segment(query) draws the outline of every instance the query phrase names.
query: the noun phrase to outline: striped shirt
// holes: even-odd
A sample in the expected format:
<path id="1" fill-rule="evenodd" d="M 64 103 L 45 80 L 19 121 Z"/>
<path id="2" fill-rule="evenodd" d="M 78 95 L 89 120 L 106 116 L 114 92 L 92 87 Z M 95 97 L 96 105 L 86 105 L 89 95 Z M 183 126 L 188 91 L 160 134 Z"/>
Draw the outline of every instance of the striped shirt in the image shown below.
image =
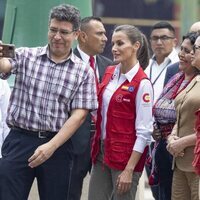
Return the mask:
<path id="1" fill-rule="evenodd" d="M 68 59 L 58 63 L 52 61 L 49 56 L 48 46 L 43 47 L 31 48 L 20 48 L 16 49 L 16 58 L 10 61 L 12 65 L 11 73 L 16 74 L 15 83 L 11 97 L 8 111 L 7 122 L 10 127 L 19 127 L 27 130 L 38 131 L 47 131 L 56 132 L 60 130 L 60 129 L 69 117 L 70 113 L 73 109 L 84 109 L 93 110 L 97 108 L 97 100 L 94 74 L 91 68 L 72 53 Z M 1 73 L 1 78 L 7 78 L 11 74 L 5 74 Z"/>

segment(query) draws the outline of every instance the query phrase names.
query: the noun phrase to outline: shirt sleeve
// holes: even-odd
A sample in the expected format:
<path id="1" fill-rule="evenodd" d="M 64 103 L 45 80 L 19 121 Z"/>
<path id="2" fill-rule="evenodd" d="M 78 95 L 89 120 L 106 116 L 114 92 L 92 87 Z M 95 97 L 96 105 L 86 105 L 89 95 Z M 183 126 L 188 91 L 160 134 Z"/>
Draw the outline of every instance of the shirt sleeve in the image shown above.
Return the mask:
<path id="1" fill-rule="evenodd" d="M 11 64 L 12 68 L 10 72 L 6 73 L 0 73 L 0 78 L 5 80 L 9 78 L 12 74 L 16 74 L 17 72 L 18 66 L 20 66 L 20 61 L 22 61 L 25 53 L 26 52 L 25 49 L 27 48 L 17 48 L 15 51 L 15 58 L 8 58 L 8 59 Z"/>
<path id="2" fill-rule="evenodd" d="M 98 106 L 97 97 L 97 95 L 96 86 L 94 73 L 90 67 L 88 71 L 88 72 L 79 86 L 73 99 L 73 101 L 71 107 L 73 109 L 78 109 L 78 108 L 91 110 L 96 110 Z"/>
<path id="3" fill-rule="evenodd" d="M 147 79 L 143 79 L 145 80 L 142 80 L 138 89 L 138 90 L 136 98 L 136 120 L 135 124 L 136 130 L 136 134 L 137 138 L 135 143 L 133 149 L 134 150 L 138 152 L 143 153 L 144 150 L 147 144 L 149 144 L 151 141 L 151 135 L 153 131 L 153 118 L 152 114 L 153 98 L 153 91 L 152 86 L 149 80 Z"/>

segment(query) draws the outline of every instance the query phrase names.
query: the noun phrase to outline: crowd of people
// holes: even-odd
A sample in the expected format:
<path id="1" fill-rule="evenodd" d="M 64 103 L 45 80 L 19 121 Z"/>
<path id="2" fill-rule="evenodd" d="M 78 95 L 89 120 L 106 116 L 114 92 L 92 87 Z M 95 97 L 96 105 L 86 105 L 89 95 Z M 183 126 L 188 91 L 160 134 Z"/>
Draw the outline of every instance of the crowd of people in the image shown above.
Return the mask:
<path id="1" fill-rule="evenodd" d="M 62 4 L 52 8 L 49 15 L 48 32 L 48 42 L 46 46 L 33 48 L 25 47 L 16 48 L 14 58 L 3 58 L 3 41 L 0 41 L 0 144 L 1 149 L 0 168 L 0 200 L 27 200 L 33 181 L 37 179 L 39 196 L 41 200 L 80 200 L 85 176 L 90 172 L 90 178 L 88 200 L 134 200 L 142 172 L 146 170 L 155 200 L 199 200 L 200 194 L 200 104 L 199 98 L 200 78 L 200 22 L 195 22 L 183 37 L 180 50 L 176 49 L 178 43 L 174 27 L 170 23 L 162 21 L 153 25 L 149 39 L 136 27 L 128 24 L 116 26 L 112 34 L 112 47 L 113 61 L 102 56 L 107 40 L 105 27 L 99 17 L 91 16 L 81 19 L 79 10 L 72 5 Z M 11 74 L 15 74 L 15 83 L 11 92 L 6 80 Z M 78 45 L 72 50 L 72 44 L 77 39 Z M 153 52 L 150 58 L 150 48 Z"/>

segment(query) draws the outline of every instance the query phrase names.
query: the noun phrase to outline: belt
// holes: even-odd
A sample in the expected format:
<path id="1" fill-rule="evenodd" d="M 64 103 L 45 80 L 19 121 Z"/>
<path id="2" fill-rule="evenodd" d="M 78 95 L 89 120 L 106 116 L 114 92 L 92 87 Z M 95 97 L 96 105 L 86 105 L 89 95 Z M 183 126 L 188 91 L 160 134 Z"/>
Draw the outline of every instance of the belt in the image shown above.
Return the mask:
<path id="1" fill-rule="evenodd" d="M 21 133 L 26 135 L 30 135 L 35 137 L 43 139 L 46 138 L 50 138 L 54 137 L 57 133 L 57 132 L 41 131 L 33 131 L 24 129 L 17 127 L 12 127 L 11 130 L 19 131 Z"/>

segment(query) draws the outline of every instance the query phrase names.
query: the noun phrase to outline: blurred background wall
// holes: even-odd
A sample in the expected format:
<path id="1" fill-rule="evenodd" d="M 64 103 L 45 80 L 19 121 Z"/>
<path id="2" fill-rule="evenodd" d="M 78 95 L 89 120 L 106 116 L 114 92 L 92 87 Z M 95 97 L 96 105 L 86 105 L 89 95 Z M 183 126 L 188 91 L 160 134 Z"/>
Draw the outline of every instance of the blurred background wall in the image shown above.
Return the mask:
<path id="1" fill-rule="evenodd" d="M 0 0 L 0 38 L 5 43 L 14 43 L 16 47 L 23 46 L 40 46 L 47 43 L 48 17 L 49 11 L 53 6 L 64 3 L 72 4 L 80 9 L 82 17 L 88 16 L 92 14 L 101 17 L 105 25 L 107 31 L 108 41 L 104 54 L 112 59 L 111 50 L 111 44 L 110 40 L 114 26 L 121 24 L 132 24 L 140 28 L 146 35 L 149 39 L 150 30 L 151 26 L 157 22 L 163 20 L 168 21 L 176 28 L 176 35 L 180 43 L 181 36 L 187 32 L 192 23 L 200 20 L 200 14 L 199 10 L 200 6 L 200 0 L 193 0 L 189 1 L 183 0 L 109 0 L 86 0 L 82 1 L 78 0 L 7 0 Z"/>
<path id="2" fill-rule="evenodd" d="M 140 28 L 146 35 L 149 39 L 150 30 L 152 25 L 161 20 L 168 21 L 175 27 L 176 31 L 176 35 L 180 42 L 180 40 L 182 35 L 185 34 L 193 22 L 200 20 L 199 15 L 200 1 L 198 0 L 185 1 L 179 0 L 123 0 L 125 1 L 117 0 L 94 0 L 94 6 L 93 13 L 98 16 L 102 17 L 103 20 L 106 26 L 107 31 L 109 38 L 115 25 L 124 24 L 132 24 Z M 111 46 L 109 41 L 106 49 L 107 50 L 103 53 L 111 57 L 111 50 L 110 52 Z"/>

